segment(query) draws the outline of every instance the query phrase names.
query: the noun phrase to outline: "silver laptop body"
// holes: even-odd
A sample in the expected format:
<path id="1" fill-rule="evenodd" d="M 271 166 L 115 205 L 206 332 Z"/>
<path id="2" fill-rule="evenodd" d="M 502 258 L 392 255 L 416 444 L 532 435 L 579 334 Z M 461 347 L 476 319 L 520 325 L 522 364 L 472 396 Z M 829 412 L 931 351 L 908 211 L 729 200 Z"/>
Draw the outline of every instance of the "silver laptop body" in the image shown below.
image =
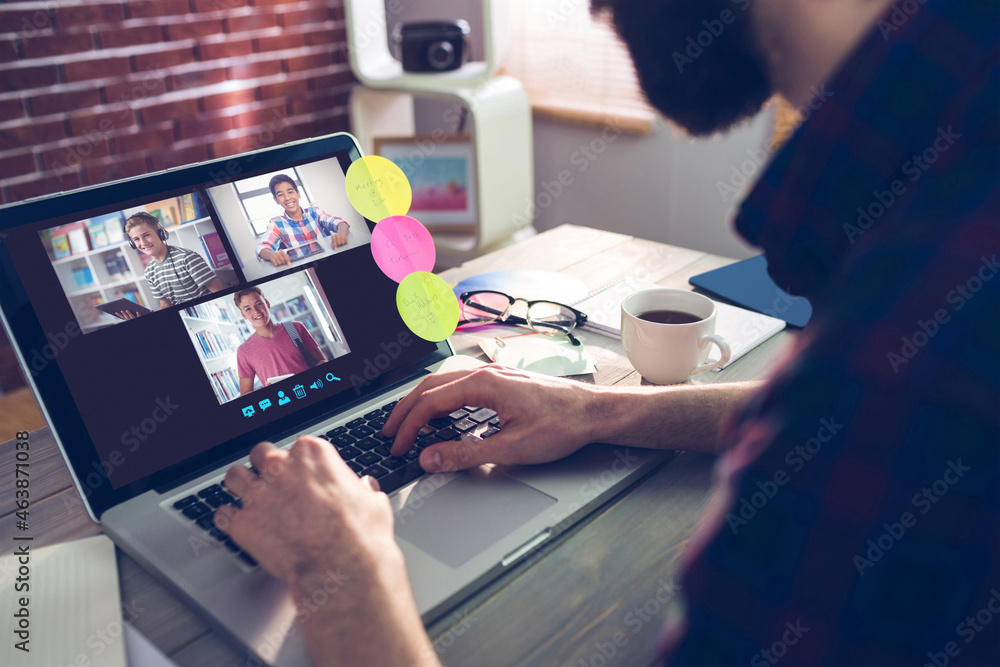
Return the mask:
<path id="1" fill-rule="evenodd" d="M 83 243 L 77 229 L 87 229 L 92 247 L 101 236 L 88 225 L 121 211 L 177 199 L 178 209 L 187 206 L 186 192 L 199 194 L 192 213 L 203 234 L 220 233 L 236 268 L 256 259 L 239 251 L 249 243 L 236 238 L 248 220 L 219 220 L 216 197 L 260 197 L 258 177 L 293 168 L 307 174 L 327 173 L 335 183 L 314 183 L 312 194 L 343 187 L 343 171 L 362 154 L 351 135 L 338 134 L 35 200 L 0 207 L 0 288 L 3 322 L 88 510 L 119 547 L 200 613 L 218 630 L 246 649 L 249 665 L 258 657 L 273 665 L 309 665 L 292 598 L 283 584 L 232 551 L 176 509 L 174 504 L 220 482 L 229 466 L 244 463 L 252 445 L 265 438 L 287 448 L 299 434 L 324 435 L 403 396 L 429 372 L 470 361 L 454 355 L 450 345 L 415 341 L 392 358 L 392 342 L 405 332 L 367 247 L 318 260 L 308 273 L 305 266 L 256 284 L 272 294 L 295 277 L 317 313 L 332 312 L 334 321 L 322 329 L 332 360 L 244 397 L 228 397 L 224 371 L 213 371 L 211 355 L 194 364 L 208 343 L 195 331 L 198 312 L 187 303 L 128 322 L 107 324 L 79 308 L 69 269 L 81 260 L 100 274 L 93 256 L 116 252 L 114 243 L 77 253 L 72 245 Z M 568 459 L 541 466 L 506 468 L 488 465 L 462 473 L 423 475 L 389 494 L 396 514 L 396 531 L 420 613 L 429 624 L 560 534 L 664 462 L 666 453 L 591 445 Z M 166 360 L 167 372 L 186 376 L 179 384 L 167 376 L 155 382 L 132 367 L 144 352 Z M 190 303 L 210 309 L 246 285 L 239 270 L 240 284 Z M 366 324 L 373 313 L 358 297 L 385 304 L 378 326 Z M 341 291 L 337 271 L 347 269 L 355 280 L 350 294 Z M 88 359 L 97 354 L 103 372 L 95 378 Z M 328 594 L 336 593 L 339 573 L 330 572 Z M 374 223 L 351 219 L 351 234 L 365 224 L 369 233 Z M 179 442 L 192 449 L 184 457 L 176 449 Z M 261 409 L 266 394 L 275 401 Z M 117 353 L 120 364 L 105 363 Z"/>

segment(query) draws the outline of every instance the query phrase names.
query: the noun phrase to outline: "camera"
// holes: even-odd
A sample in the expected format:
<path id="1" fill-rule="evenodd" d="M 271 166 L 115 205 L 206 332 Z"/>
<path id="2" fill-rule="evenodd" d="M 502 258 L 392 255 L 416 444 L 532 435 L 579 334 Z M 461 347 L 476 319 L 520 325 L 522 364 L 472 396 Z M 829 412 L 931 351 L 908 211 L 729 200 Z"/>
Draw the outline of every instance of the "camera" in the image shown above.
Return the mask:
<path id="1" fill-rule="evenodd" d="M 462 65 L 467 54 L 465 39 L 469 32 L 469 24 L 463 20 L 456 21 L 428 21 L 404 23 L 396 26 L 393 35 L 404 71 L 413 72 L 440 72 L 458 69 Z"/>

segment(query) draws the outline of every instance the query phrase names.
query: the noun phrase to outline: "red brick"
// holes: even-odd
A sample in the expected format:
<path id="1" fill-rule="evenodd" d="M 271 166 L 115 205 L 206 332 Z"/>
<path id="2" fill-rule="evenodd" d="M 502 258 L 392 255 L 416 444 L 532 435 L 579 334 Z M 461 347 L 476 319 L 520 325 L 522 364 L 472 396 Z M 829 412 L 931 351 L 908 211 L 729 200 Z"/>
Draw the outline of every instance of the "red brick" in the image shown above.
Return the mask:
<path id="1" fill-rule="evenodd" d="M 198 110 L 198 102 L 195 98 L 155 104 L 141 108 L 140 113 L 143 124 L 149 124 L 171 119 L 182 119 L 195 114 Z"/>
<path id="2" fill-rule="evenodd" d="M 297 4 L 298 0 L 251 0 L 251 4 L 255 6 L 272 6 L 282 4 L 290 4 L 294 2 Z"/>
<path id="3" fill-rule="evenodd" d="M 196 12 L 202 12 L 221 11 L 241 8 L 247 6 L 247 0 L 194 0 L 194 8 Z"/>
<path id="4" fill-rule="evenodd" d="M 59 175 L 41 176 L 33 180 L 7 185 L 8 201 L 14 202 L 78 188 L 83 184 L 79 174 L 76 170 L 64 172 Z"/>
<path id="5" fill-rule="evenodd" d="M 279 14 L 279 26 L 287 27 L 325 22 L 329 17 L 328 10 L 324 7 L 313 7 L 306 9 L 286 11 Z"/>
<path id="6" fill-rule="evenodd" d="M 121 22 L 125 17 L 122 3 L 98 3 L 88 2 L 80 5 L 63 5 L 54 7 L 53 18 L 61 33 L 67 27 L 90 26 Z"/>
<path id="7" fill-rule="evenodd" d="M 110 153 L 110 145 L 106 137 L 100 133 L 95 133 L 90 137 L 66 143 L 58 147 L 45 150 L 39 153 L 39 158 L 43 171 L 60 171 L 70 168 L 75 168 L 88 161 L 107 157 Z"/>
<path id="8" fill-rule="evenodd" d="M 349 95 L 348 91 L 334 93 L 319 93 L 292 99 L 292 115 L 302 115 L 315 113 L 347 105 Z"/>
<path id="9" fill-rule="evenodd" d="M 134 75 L 120 82 L 110 83 L 103 88 L 103 99 L 106 104 L 131 104 L 162 95 L 168 91 L 166 79 L 149 73 Z"/>
<path id="10" fill-rule="evenodd" d="M 262 135 L 257 132 L 250 132 L 245 135 L 213 141 L 210 145 L 212 156 L 217 158 L 230 156 L 273 145 L 274 141 L 265 143 L 261 137 L 267 135 Z"/>
<path id="11" fill-rule="evenodd" d="M 269 11 L 241 16 L 228 17 L 224 20 L 224 28 L 226 32 L 232 33 L 277 27 L 278 23 L 277 15 Z"/>
<path id="12" fill-rule="evenodd" d="M 58 80 L 58 69 L 56 65 L 7 67 L 0 69 L 0 92 L 46 87 L 55 84 Z"/>
<path id="13" fill-rule="evenodd" d="M 289 97 L 303 93 L 308 90 L 308 82 L 304 79 L 291 79 L 276 83 L 263 85 L 259 87 L 260 96 L 262 100 L 272 99 L 278 97 Z"/>
<path id="14" fill-rule="evenodd" d="M 198 143 L 186 148 L 173 150 L 167 149 L 154 152 L 150 156 L 150 160 L 151 166 L 154 171 L 160 171 L 168 168 L 196 163 L 208 160 L 209 156 L 207 146 L 203 143 Z"/>
<path id="15" fill-rule="evenodd" d="M 223 26 L 221 18 L 196 21 L 186 21 L 182 23 L 175 23 L 166 26 L 166 31 L 167 39 L 174 40 L 191 39 L 203 37 L 210 35 L 219 34 L 223 33 Z"/>
<path id="16" fill-rule="evenodd" d="M 228 79 L 254 79 L 272 75 L 279 74 L 283 71 L 281 58 L 273 60 L 261 61 L 250 63 L 245 63 L 232 66 L 228 69 Z"/>
<path id="17" fill-rule="evenodd" d="M 25 114 L 25 108 L 23 100 L 20 97 L 0 100 L 0 119 L 8 121 L 23 117 Z"/>
<path id="18" fill-rule="evenodd" d="M 340 72 L 333 72 L 312 77 L 308 80 L 311 90 L 327 90 L 346 86 L 357 82 L 351 70 L 345 70 Z"/>
<path id="19" fill-rule="evenodd" d="M 200 61 L 205 61 L 225 58 L 245 56 L 253 52 L 253 44 L 251 39 L 245 39 L 243 40 L 233 40 L 199 44 L 197 48 Z"/>
<path id="20" fill-rule="evenodd" d="M 37 31 L 52 30 L 53 26 L 49 9 L 30 9 L 6 8 L 0 9 L 0 32 L 18 33 L 22 36 L 30 36 Z"/>
<path id="21" fill-rule="evenodd" d="M 179 139 L 185 139 L 199 137 L 209 137 L 227 132 L 233 128 L 233 117 L 227 113 L 220 114 L 189 116 L 178 119 L 177 135 Z"/>
<path id="22" fill-rule="evenodd" d="M 288 72 L 295 72 L 326 67 L 333 64 L 331 52 L 327 51 L 285 59 L 285 67 Z"/>
<path id="23" fill-rule="evenodd" d="M 219 69 L 195 70 L 179 74 L 172 75 L 168 78 L 170 90 L 178 90 L 208 85 L 222 82 L 227 80 L 227 72 L 226 68 L 217 68 Z"/>
<path id="24" fill-rule="evenodd" d="M 301 34 L 293 34 L 286 33 L 254 39 L 255 51 L 262 53 L 297 48 L 305 46 L 305 40 Z"/>
<path id="25" fill-rule="evenodd" d="M 29 150 L 21 153 L 15 154 L 5 157 L 0 157 L 0 179 L 10 179 L 30 173 L 35 172 L 37 169 L 33 153 Z"/>
<path id="26" fill-rule="evenodd" d="M 273 120 L 280 122 L 288 115 L 285 112 L 285 103 L 282 101 L 276 103 L 272 103 L 262 108 L 241 112 L 236 114 L 232 117 L 233 127 L 239 129 L 261 125 L 265 126 Z"/>
<path id="27" fill-rule="evenodd" d="M 69 112 L 102 104 L 98 89 L 86 88 L 87 89 L 37 95 L 30 98 L 30 104 L 32 115 L 37 117 L 57 113 Z"/>
<path id="28" fill-rule="evenodd" d="M 293 122 L 291 121 L 286 122 L 276 136 L 280 137 L 280 142 L 285 143 L 299 139 L 303 139 L 315 136 L 312 119 L 308 118 L 303 119 L 299 118 Z"/>
<path id="29" fill-rule="evenodd" d="M 63 121 L 56 121 L 40 122 L 35 120 L 0 130 L 0 150 L 33 146 L 66 138 L 66 130 Z"/>
<path id="30" fill-rule="evenodd" d="M 196 61 L 193 47 L 169 47 L 165 45 L 164 49 L 160 51 L 132 56 L 134 69 L 139 72 L 149 69 L 158 70 L 164 68 L 192 63 Z"/>
<path id="31" fill-rule="evenodd" d="M 94 46 L 93 39 L 90 33 L 78 32 L 76 33 L 39 36 L 21 40 L 22 51 L 25 59 L 39 58 L 76 53 L 92 50 Z"/>
<path id="32" fill-rule="evenodd" d="M 204 111 L 210 111 L 245 104 L 252 102 L 257 98 L 254 89 L 246 89 L 244 90 L 236 90 L 203 97 L 201 105 Z"/>
<path id="33" fill-rule="evenodd" d="M 163 41 L 163 31 L 159 25 L 146 25 L 100 31 L 96 34 L 102 48 L 114 48 L 157 43 Z"/>
<path id="34" fill-rule="evenodd" d="M 149 171 L 144 156 L 119 157 L 113 156 L 102 163 L 85 165 L 85 176 L 88 184 L 96 184 L 108 182 L 146 173 Z"/>
<path id="35" fill-rule="evenodd" d="M 144 128 L 136 132 L 118 134 L 114 136 L 115 153 L 124 154 L 142 151 L 154 151 L 173 144 L 175 140 L 175 135 L 172 121 L 152 127 Z"/>
<path id="36" fill-rule="evenodd" d="M 12 62 L 18 60 L 19 56 L 16 45 L 13 39 L 7 38 L 9 39 L 0 39 L 0 62 Z"/>
<path id="37" fill-rule="evenodd" d="M 96 132 L 105 134 L 135 125 L 135 117 L 133 111 L 126 106 L 116 104 L 115 108 L 95 113 L 86 113 L 78 115 L 69 119 L 70 130 L 73 136 L 88 136 Z"/>
<path id="38" fill-rule="evenodd" d="M 140 0 L 127 3 L 128 13 L 131 18 L 143 18 L 187 14 L 190 10 L 190 6 L 188 0 L 149 0 L 143 1 Z"/>
<path id="39" fill-rule="evenodd" d="M 314 132 L 314 136 L 320 136 L 333 133 L 349 131 L 350 127 L 349 119 L 346 112 L 336 114 L 328 117 L 315 120 L 312 127 Z"/>
<path id="40" fill-rule="evenodd" d="M 67 82 L 74 82 L 107 77 L 123 76 L 132 72 L 128 57 L 120 57 L 108 58 L 102 58 L 74 61 L 69 61 L 63 64 L 63 76 Z"/>
<path id="41" fill-rule="evenodd" d="M 337 45 L 338 51 L 342 50 L 346 50 L 346 30 L 342 27 L 336 27 L 331 23 L 321 29 L 309 30 L 302 33 L 306 44 L 310 46 L 333 45 Z M 339 48 L 343 45 L 344 49 Z"/>

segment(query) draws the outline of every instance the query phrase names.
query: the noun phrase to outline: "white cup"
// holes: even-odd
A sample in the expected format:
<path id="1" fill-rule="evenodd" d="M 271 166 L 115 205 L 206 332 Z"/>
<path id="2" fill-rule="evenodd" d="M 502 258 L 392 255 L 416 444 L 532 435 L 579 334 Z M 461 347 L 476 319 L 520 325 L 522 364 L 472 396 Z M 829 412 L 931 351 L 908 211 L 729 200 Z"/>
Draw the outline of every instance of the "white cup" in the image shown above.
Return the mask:
<path id="1" fill-rule="evenodd" d="M 715 334 L 717 308 L 711 299 L 687 290 L 656 288 L 634 293 L 625 298 L 621 307 L 621 340 L 627 356 L 635 369 L 649 382 L 660 385 L 685 382 L 691 375 L 721 367 L 729 361 L 732 352 L 726 340 Z M 654 322 L 642 319 L 640 315 L 659 310 L 679 311 L 695 317 L 697 321 L 679 324 Z M 712 342 L 720 348 L 721 358 L 713 363 L 705 363 Z"/>

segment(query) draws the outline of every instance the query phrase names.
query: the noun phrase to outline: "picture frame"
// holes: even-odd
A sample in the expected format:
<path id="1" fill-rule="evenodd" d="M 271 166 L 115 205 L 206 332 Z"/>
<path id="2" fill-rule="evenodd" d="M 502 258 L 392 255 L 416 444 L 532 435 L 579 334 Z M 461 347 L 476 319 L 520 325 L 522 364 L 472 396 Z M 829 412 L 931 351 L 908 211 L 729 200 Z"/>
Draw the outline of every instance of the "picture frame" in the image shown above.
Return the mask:
<path id="1" fill-rule="evenodd" d="M 408 215 L 418 220 L 432 232 L 463 233 L 474 233 L 478 226 L 478 203 L 474 148 L 471 138 L 468 134 L 436 134 L 399 137 L 374 137 L 374 154 L 388 159 L 400 167 L 410 182 L 414 198 Z"/>

